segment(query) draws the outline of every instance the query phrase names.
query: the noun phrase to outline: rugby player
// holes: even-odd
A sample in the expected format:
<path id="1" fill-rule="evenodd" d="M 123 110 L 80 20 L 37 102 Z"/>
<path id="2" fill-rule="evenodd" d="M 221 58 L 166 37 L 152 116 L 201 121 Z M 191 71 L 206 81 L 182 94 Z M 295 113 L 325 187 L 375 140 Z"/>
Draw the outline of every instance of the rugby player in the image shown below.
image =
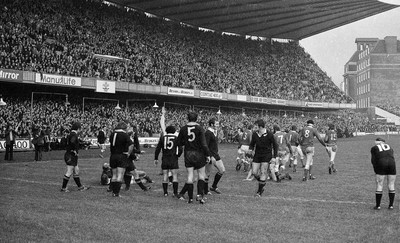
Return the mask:
<path id="1" fill-rule="evenodd" d="M 376 205 L 374 209 L 378 210 L 382 207 L 380 207 L 383 189 L 383 183 L 386 176 L 388 181 L 389 199 L 389 204 L 388 209 L 392 210 L 395 196 L 396 166 L 394 156 L 394 152 L 392 148 L 381 138 L 377 138 L 375 142 L 375 146 L 371 147 L 371 162 L 373 166 L 374 171 L 376 175 L 376 190 L 375 194 L 376 198 Z"/>
<path id="2" fill-rule="evenodd" d="M 291 128 L 291 129 L 288 134 L 290 146 L 291 146 L 292 152 L 293 153 L 291 157 L 290 158 L 290 162 L 289 167 L 292 163 L 293 165 L 293 172 L 297 172 L 297 167 L 298 157 L 300 157 L 300 160 L 303 168 L 305 167 L 303 163 L 304 156 L 299 145 L 299 135 L 297 132 L 297 128 L 294 124 Z"/>
<path id="3" fill-rule="evenodd" d="M 90 188 L 82 185 L 81 183 L 79 175 L 78 157 L 79 147 L 79 140 L 78 133 L 81 129 L 81 125 L 78 121 L 72 124 L 70 135 L 67 136 L 66 145 L 66 151 L 64 155 L 64 159 L 67 166 L 67 171 L 64 176 L 62 185 L 61 192 L 69 192 L 67 185 L 71 176 L 72 175 L 75 182 L 78 187 L 78 191 L 84 191 Z"/>
<path id="4" fill-rule="evenodd" d="M 284 174 L 285 174 L 285 178 L 290 180 L 292 179 L 288 172 L 285 172 L 286 167 L 286 163 L 289 161 L 289 157 L 292 157 L 293 155 L 292 149 L 289 140 L 289 134 L 283 131 L 281 131 L 279 126 L 274 124 L 273 128 L 274 132 L 274 138 L 276 142 L 278 145 L 278 153 L 275 160 L 275 171 L 271 170 L 271 173 L 275 172 L 276 176 L 277 182 L 280 182 L 281 178 L 279 177 Z"/>
<path id="5" fill-rule="evenodd" d="M 238 133 L 239 137 L 238 138 L 239 142 L 238 155 L 236 159 L 237 163 L 236 167 L 236 171 L 240 170 L 242 165 L 244 164 L 245 166 L 244 170 L 245 172 L 250 169 L 250 161 L 249 163 L 248 158 L 246 155 L 249 151 L 249 147 L 251 140 L 252 134 L 252 130 L 253 126 L 251 125 L 250 124 L 247 128 L 244 124 L 243 128 L 240 128 Z"/>
<path id="6" fill-rule="evenodd" d="M 177 140 L 177 146 L 184 146 L 184 156 L 185 166 L 187 170 L 188 174 L 187 181 L 182 189 L 179 194 L 179 199 L 184 200 L 183 195 L 188 191 L 188 203 L 193 203 L 193 183 L 194 171 L 196 170 L 198 174 L 197 190 L 200 197 L 199 201 L 201 204 L 205 204 L 204 193 L 205 166 L 210 160 L 210 152 L 206 143 L 205 134 L 204 130 L 197 122 L 198 115 L 194 112 L 189 112 L 187 118 L 188 116 L 188 123 L 181 128 Z"/>
<path id="7" fill-rule="evenodd" d="M 257 197 L 261 197 L 265 187 L 267 177 L 266 172 L 270 164 L 274 164 L 273 157 L 277 157 L 278 151 L 278 145 L 275 140 L 273 134 L 265 128 L 265 121 L 261 119 L 255 121 L 255 126 L 256 132 L 253 132 L 251 142 L 249 146 L 249 150 L 254 151 L 253 159 L 252 170 L 254 176 L 258 181 L 258 189 L 255 196 Z M 274 172 L 270 174 L 274 176 Z M 259 170 L 261 171 L 259 176 Z"/>
<path id="8" fill-rule="evenodd" d="M 109 138 L 110 144 L 110 153 L 111 151 L 110 160 L 110 166 L 112 170 L 112 174 L 113 174 L 110 185 L 110 188 L 113 193 L 113 197 L 119 197 L 120 190 L 125 172 L 129 164 L 129 158 L 128 158 L 133 150 L 133 146 L 131 146 L 133 142 L 127 133 L 128 125 L 124 122 L 119 122 L 115 128 L 114 132 L 112 132 Z"/>
<path id="9" fill-rule="evenodd" d="M 327 145 L 326 150 L 330 159 L 328 170 L 329 174 L 336 173 L 337 171 L 335 167 L 335 163 L 334 161 L 336 156 L 337 150 L 337 131 L 336 133 L 334 124 L 329 124 L 328 126 L 329 128 L 327 132 L 326 133 L 324 141 L 325 141 L 326 145 Z"/>
<path id="10" fill-rule="evenodd" d="M 306 155 L 306 164 L 304 170 L 304 172 L 303 181 L 307 181 L 309 179 L 313 180 L 316 179 L 311 173 L 313 163 L 314 149 L 314 137 L 316 137 L 321 144 L 326 148 L 326 144 L 325 144 L 316 128 L 314 128 L 314 121 L 312 120 L 308 120 L 306 125 L 300 132 L 300 146 L 304 155 Z"/>
<path id="11" fill-rule="evenodd" d="M 211 173 L 211 169 L 213 165 L 219 171 L 215 175 L 213 183 L 209 190 L 219 194 L 221 193 L 218 187 L 218 183 L 225 172 L 225 168 L 223 163 L 218 152 L 217 129 L 219 125 L 215 118 L 211 118 L 208 123 L 208 128 L 205 132 L 205 136 L 207 145 L 209 149 L 211 157 L 211 161 L 205 166 L 206 174 L 205 183 L 204 187 L 205 191 L 205 194 L 208 194 L 208 181 Z"/>
<path id="12" fill-rule="evenodd" d="M 172 172 L 172 176 L 173 178 L 172 182 L 173 186 L 173 192 L 174 196 L 178 197 L 178 177 L 177 175 L 179 167 L 178 163 L 178 159 L 182 152 L 183 151 L 181 146 L 177 146 L 177 142 L 176 129 L 174 126 L 168 126 L 165 130 L 166 133 L 161 135 L 160 139 L 155 151 L 155 157 L 154 162 L 156 166 L 158 163 L 158 158 L 162 149 L 162 159 L 161 168 L 163 172 L 163 181 L 162 185 L 164 194 L 164 196 L 168 196 L 168 190 L 169 172 Z"/>

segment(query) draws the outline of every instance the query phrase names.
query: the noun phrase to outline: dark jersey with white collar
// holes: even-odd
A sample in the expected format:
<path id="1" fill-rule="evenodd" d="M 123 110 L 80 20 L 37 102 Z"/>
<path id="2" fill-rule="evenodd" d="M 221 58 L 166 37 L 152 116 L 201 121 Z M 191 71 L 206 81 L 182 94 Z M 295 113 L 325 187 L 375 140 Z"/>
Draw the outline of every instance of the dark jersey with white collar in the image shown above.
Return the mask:
<path id="1" fill-rule="evenodd" d="M 250 144 L 249 149 L 255 151 L 254 157 L 266 157 L 271 158 L 274 156 L 276 157 L 278 153 L 278 145 L 275 140 L 273 134 L 269 131 L 264 132 L 266 133 L 261 134 L 260 135 L 258 131 L 257 132 L 253 132 L 252 137 L 251 143 Z"/>

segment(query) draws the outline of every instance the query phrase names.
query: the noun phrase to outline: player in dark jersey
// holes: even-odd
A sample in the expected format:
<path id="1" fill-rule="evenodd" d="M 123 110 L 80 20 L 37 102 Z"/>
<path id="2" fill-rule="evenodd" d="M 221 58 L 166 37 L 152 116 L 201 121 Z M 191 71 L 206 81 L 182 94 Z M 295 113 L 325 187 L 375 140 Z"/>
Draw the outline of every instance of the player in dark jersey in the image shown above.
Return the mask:
<path id="1" fill-rule="evenodd" d="M 178 197 L 178 178 L 177 173 L 179 168 L 178 161 L 179 156 L 181 155 L 183 150 L 181 146 L 177 146 L 177 141 L 176 130 L 174 126 L 168 126 L 165 130 L 166 133 L 161 136 L 158 144 L 155 151 L 155 158 L 154 162 L 157 166 L 158 162 L 158 157 L 161 151 L 163 152 L 162 157 L 161 169 L 163 170 L 163 182 L 162 184 L 163 188 L 164 196 L 168 196 L 168 175 L 170 171 L 172 172 L 173 182 L 172 180 L 173 188 L 173 192 L 174 196 Z"/>
<path id="2" fill-rule="evenodd" d="M 303 181 L 307 181 L 309 179 L 313 180 L 316 178 L 311 174 L 312 164 L 313 166 L 314 146 L 314 137 L 316 137 L 321 144 L 325 147 L 327 147 L 325 143 L 322 139 L 318 131 L 314 127 L 314 121 L 312 120 L 308 120 L 307 122 L 307 126 L 303 128 L 300 132 L 300 146 L 304 155 L 306 155 L 306 165 L 304 169 L 304 174 Z"/>
<path id="3" fill-rule="evenodd" d="M 79 140 L 78 133 L 81 129 L 81 125 L 78 121 L 72 124 L 70 135 L 67 136 L 66 147 L 66 151 L 64 155 L 64 159 L 67 166 L 67 171 L 64 176 L 62 185 L 61 192 L 69 192 L 67 185 L 71 176 L 72 175 L 75 182 L 78 187 L 78 191 L 84 191 L 90 188 L 82 185 L 79 176 L 78 157 L 79 145 Z"/>
<path id="4" fill-rule="evenodd" d="M 300 157 L 300 160 L 303 168 L 305 167 L 303 163 L 304 156 L 299 145 L 299 135 L 297 132 L 297 128 L 294 124 L 291 128 L 291 129 L 288 134 L 289 140 L 289 142 L 291 146 L 293 154 L 290 158 L 290 162 L 289 166 L 293 165 L 293 172 L 297 172 L 297 167 L 298 157 Z"/>
<path id="5" fill-rule="evenodd" d="M 258 181 L 258 189 L 255 197 L 261 197 L 265 187 L 267 177 L 266 172 L 270 165 L 275 163 L 273 158 L 277 157 L 278 151 L 278 145 L 275 140 L 273 134 L 265 128 L 265 121 L 261 119 L 255 121 L 255 126 L 256 132 L 253 132 L 251 142 L 249 146 L 250 150 L 254 151 L 253 159 L 252 170 L 254 176 Z M 259 176 L 259 171 L 261 168 L 261 173 Z"/>
<path id="6" fill-rule="evenodd" d="M 389 209 L 393 209 L 393 206 L 395 195 L 396 166 L 394 156 L 394 152 L 392 148 L 386 143 L 384 139 L 380 138 L 376 138 L 375 145 L 371 149 L 371 162 L 373 166 L 376 177 L 376 205 L 373 209 L 379 210 L 382 196 L 383 188 L 383 183 L 386 175 L 388 179 L 389 201 Z"/>
<path id="7" fill-rule="evenodd" d="M 332 124 L 330 124 L 328 125 L 329 129 L 326 133 L 325 138 L 324 140 L 327 146 L 326 145 L 326 150 L 330 159 L 328 170 L 329 175 L 330 174 L 338 172 L 337 171 L 335 167 L 335 163 L 334 161 L 336 156 L 337 150 L 337 133 L 335 130 L 335 126 Z"/>
<path id="8" fill-rule="evenodd" d="M 187 181 L 179 194 L 179 199 L 184 200 L 183 196 L 187 191 L 189 196 L 188 203 L 193 203 L 193 184 L 194 170 L 198 171 L 198 179 L 197 186 L 198 194 L 201 197 L 199 201 L 201 204 L 205 204 L 204 193 L 205 166 L 210 160 L 210 152 L 206 143 L 205 134 L 204 130 L 197 122 L 197 113 L 193 112 L 188 112 L 188 123 L 181 128 L 177 140 L 177 146 L 184 146 L 184 155 L 185 167 L 187 168 L 188 176 Z"/>
<path id="9" fill-rule="evenodd" d="M 114 132 L 112 132 L 109 138 L 110 144 L 110 153 L 111 151 L 110 160 L 110 167 L 112 168 L 113 176 L 111 180 L 110 187 L 113 193 L 113 197 L 119 197 L 119 195 L 124 175 L 125 171 L 129 164 L 129 160 L 128 158 L 131 153 L 133 149 L 133 146 L 131 146 L 133 143 L 129 136 L 126 132 L 128 127 L 126 123 L 120 121 L 115 128 Z"/>
<path id="10" fill-rule="evenodd" d="M 98 155 L 102 158 L 105 156 L 103 155 L 106 149 L 105 143 L 106 139 L 105 127 L 102 127 L 98 132 L 97 138 L 97 142 L 100 149 L 100 154 Z"/>
<path id="11" fill-rule="evenodd" d="M 140 178 L 138 171 L 134 163 L 136 161 L 139 159 L 140 154 L 144 153 L 144 151 L 141 151 L 136 127 L 133 127 L 132 130 L 127 133 L 131 140 L 132 140 L 132 144 L 130 148 L 131 153 L 129 155 L 128 160 L 128 164 L 125 171 L 124 178 L 125 186 L 125 190 L 129 190 L 130 189 L 130 185 L 133 177 L 137 185 L 144 191 L 147 191 L 152 188 L 149 186 L 145 186 Z"/>
<path id="12" fill-rule="evenodd" d="M 213 183 L 211 187 L 210 186 L 210 191 L 212 191 L 218 194 L 220 194 L 221 193 L 218 187 L 218 183 L 225 172 L 225 168 L 223 163 L 218 152 L 218 140 L 216 136 L 217 134 L 217 129 L 219 125 L 215 118 L 211 118 L 208 123 L 209 127 L 208 128 L 205 132 L 205 136 L 207 145 L 210 151 L 211 157 L 211 161 L 206 166 L 206 170 L 205 187 L 204 185 L 205 190 L 205 194 L 208 194 L 208 180 L 210 176 L 211 172 L 212 165 L 214 165 L 216 169 L 217 167 L 218 172 L 215 175 Z"/>

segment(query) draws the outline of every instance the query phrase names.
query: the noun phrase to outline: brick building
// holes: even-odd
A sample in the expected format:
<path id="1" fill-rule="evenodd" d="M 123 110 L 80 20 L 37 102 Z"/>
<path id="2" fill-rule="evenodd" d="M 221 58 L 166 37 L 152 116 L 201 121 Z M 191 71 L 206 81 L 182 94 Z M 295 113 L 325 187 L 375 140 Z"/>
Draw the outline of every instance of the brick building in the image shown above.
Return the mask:
<path id="1" fill-rule="evenodd" d="M 349 61 L 345 64 L 344 77 L 344 89 L 347 94 L 356 100 L 357 108 L 368 108 L 388 104 L 396 106 L 400 106 L 400 42 L 396 36 L 388 36 L 383 39 L 373 38 L 358 38 L 354 41 L 357 45 L 357 49 Z"/>

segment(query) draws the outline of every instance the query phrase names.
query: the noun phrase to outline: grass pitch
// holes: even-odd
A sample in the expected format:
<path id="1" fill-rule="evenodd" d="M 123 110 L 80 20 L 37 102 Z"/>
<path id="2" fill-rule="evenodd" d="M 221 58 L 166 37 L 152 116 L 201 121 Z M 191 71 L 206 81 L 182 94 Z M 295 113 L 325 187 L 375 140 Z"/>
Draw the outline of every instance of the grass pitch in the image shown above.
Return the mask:
<path id="1" fill-rule="evenodd" d="M 370 149 L 374 144 L 374 136 L 339 140 L 339 146 L 336 162 L 338 174 L 328 175 L 328 157 L 321 145 L 317 144 L 313 173 L 318 178 L 314 181 L 302 182 L 303 169 L 299 168 L 297 173 L 292 173 L 293 181 L 285 180 L 281 183 L 267 182 L 263 198 L 254 198 L 258 183 L 243 181 L 247 173 L 235 171 L 237 144 L 220 144 L 220 154 L 227 170 L 218 185 L 223 194 L 208 196 L 207 204 L 201 205 L 197 203 L 189 204 L 171 197 L 163 197 L 159 167 L 153 164 L 154 148 L 149 148 L 136 164 L 138 169 L 146 171 L 154 181 L 151 191 L 142 192 L 137 185 L 133 184 L 130 191 L 121 190 L 122 198 L 113 198 L 100 183 L 101 168 L 103 163 L 108 162 L 108 158 L 102 159 L 98 157 L 99 150 L 95 149 L 80 152 L 81 182 L 93 188 L 84 192 L 79 192 L 73 180 L 69 182 L 70 193 L 59 192 L 66 168 L 62 159 L 63 151 L 52 151 L 44 154 L 42 162 L 32 162 L 34 156 L 33 152 L 25 152 L 15 153 L 15 161 L 10 163 L 3 162 L 4 153 L 0 154 L 0 242 L 259 242 L 397 242 L 400 237 L 399 206 L 399 193 L 395 200 L 395 210 L 387 211 L 388 199 L 388 190 L 384 188 L 381 211 L 372 210 L 375 203 L 375 188 L 374 175 L 370 159 Z M 394 148 L 397 161 L 400 161 L 400 152 L 396 152 L 400 145 L 399 137 L 392 136 L 386 140 Z M 179 190 L 184 184 L 186 174 L 182 159 L 180 162 Z M 211 185 L 215 172 L 214 171 L 210 180 Z M 400 188 L 398 179 L 395 188 Z"/>

